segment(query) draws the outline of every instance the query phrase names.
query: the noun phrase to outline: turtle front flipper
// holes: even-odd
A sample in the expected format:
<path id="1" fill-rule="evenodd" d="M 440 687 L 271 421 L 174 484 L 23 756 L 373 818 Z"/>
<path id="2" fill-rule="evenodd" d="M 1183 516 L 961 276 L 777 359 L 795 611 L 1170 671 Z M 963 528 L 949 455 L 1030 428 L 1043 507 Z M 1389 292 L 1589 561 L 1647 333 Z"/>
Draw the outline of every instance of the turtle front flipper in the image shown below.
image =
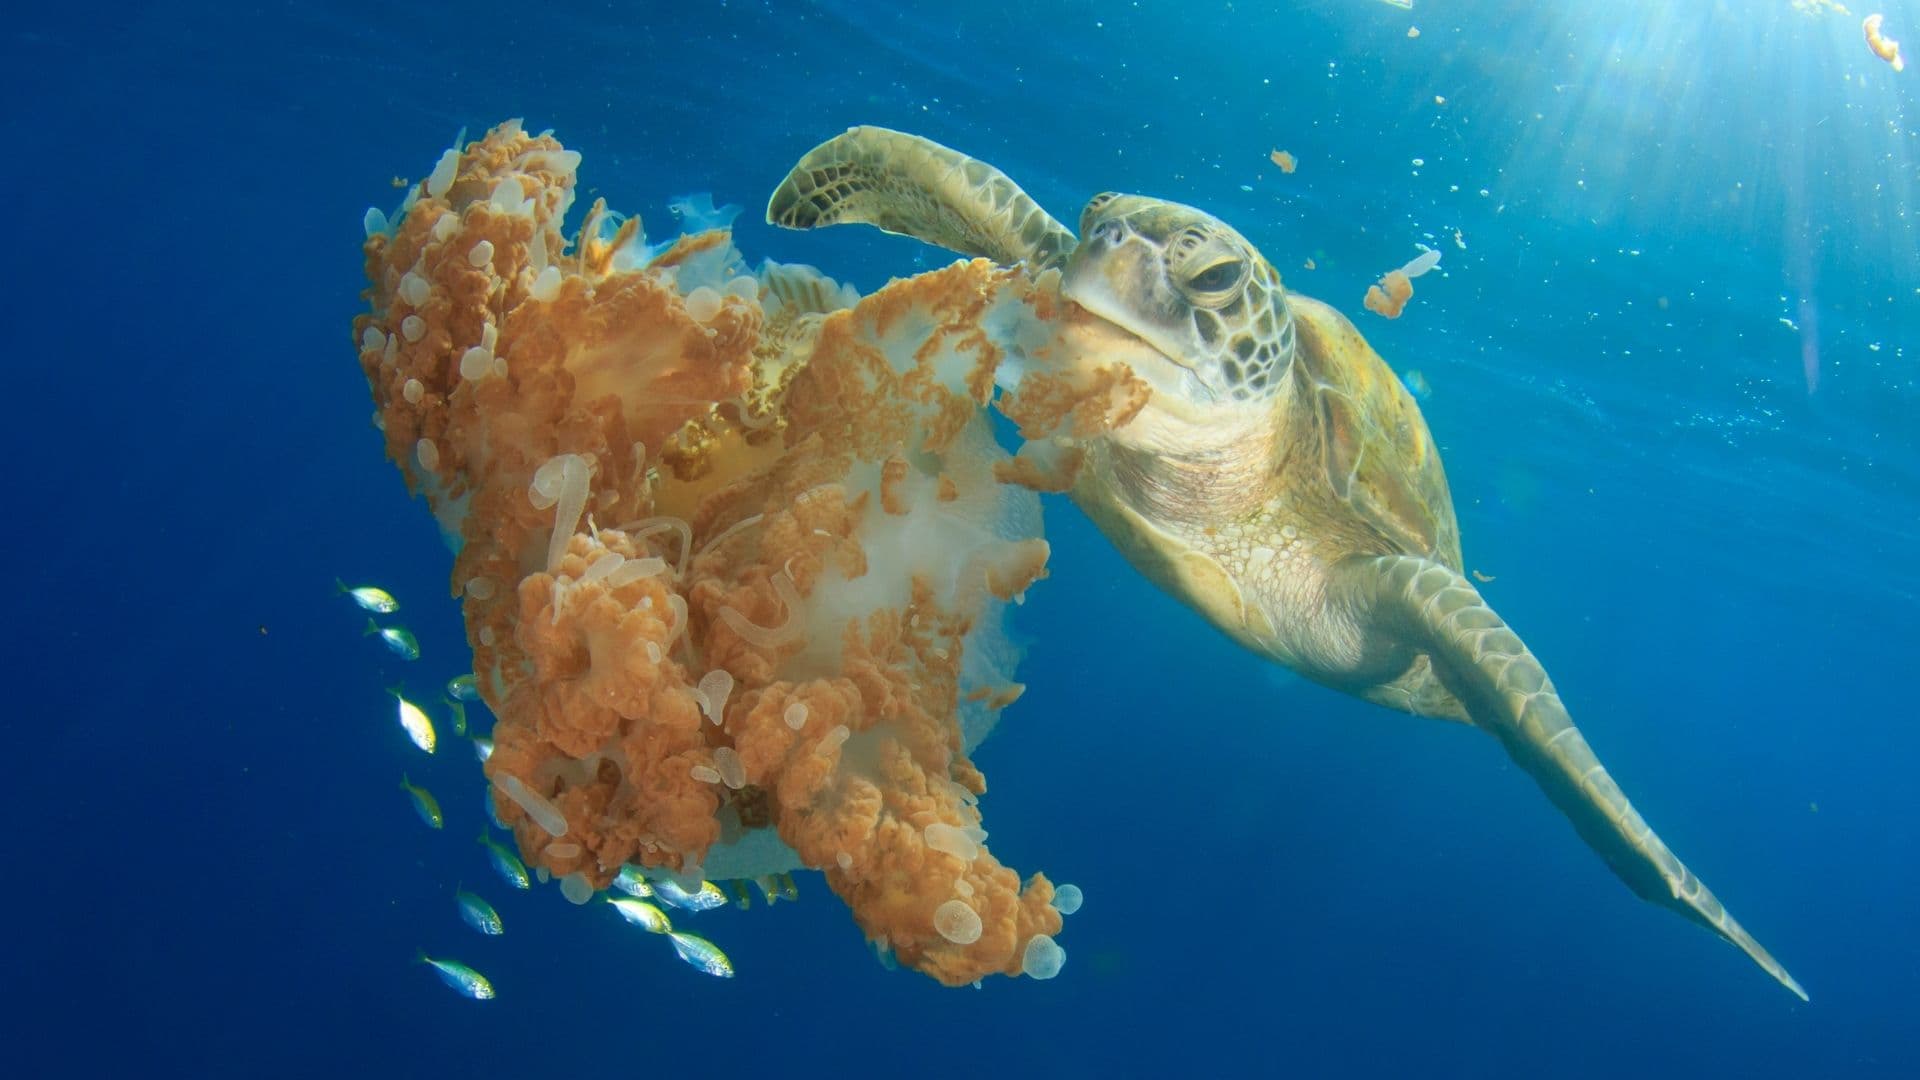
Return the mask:
<path id="1" fill-rule="evenodd" d="M 1076 238 L 996 168 L 926 139 L 883 128 L 862 125 L 825 142 L 806 153 L 777 188 L 768 205 L 766 221 L 777 226 L 804 229 L 849 222 L 871 224 L 887 232 L 904 235 L 969 256 L 985 257 L 1006 266 L 1025 260 L 1037 270 L 1062 265 Z"/>
<path id="2" fill-rule="evenodd" d="M 1340 565 L 1335 593 L 1358 616 L 1363 632 L 1385 633 L 1430 656 L 1443 683 L 1462 701 L 1475 724 L 1492 732 L 1590 844 L 1639 897 L 1675 910 L 1712 930 L 1745 953 L 1803 1001 L 1808 995 L 1660 840 L 1610 776 L 1573 723 L 1545 671 L 1525 645 L 1460 574 L 1431 560 L 1406 555 L 1354 558 Z"/>

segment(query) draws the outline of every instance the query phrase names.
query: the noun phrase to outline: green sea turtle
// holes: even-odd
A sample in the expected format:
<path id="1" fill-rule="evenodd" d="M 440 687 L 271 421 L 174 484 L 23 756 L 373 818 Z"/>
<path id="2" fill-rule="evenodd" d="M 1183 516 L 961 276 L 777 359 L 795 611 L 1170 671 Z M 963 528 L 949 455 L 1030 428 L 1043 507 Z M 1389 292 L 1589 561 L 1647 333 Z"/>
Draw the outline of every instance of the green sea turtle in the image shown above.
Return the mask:
<path id="1" fill-rule="evenodd" d="M 997 169 L 917 136 L 862 126 L 821 144 L 804 156 L 772 195 L 766 219 L 789 229 L 858 222 L 1007 265 L 1024 262 L 1037 273 L 1057 268 L 1081 344 L 1127 363 L 1154 391 L 1142 412 L 1089 447 L 1072 496 L 1137 568 L 1247 647 L 1323 684 L 1408 712 L 1467 721 L 1492 733 L 1633 891 L 1714 930 L 1804 1000 L 1805 992 L 1649 828 L 1577 730 L 1541 664 L 1463 575 L 1458 529 L 1439 455 L 1415 402 L 1349 321 L 1326 304 L 1286 291 L 1270 263 L 1236 231 L 1198 209 L 1138 195 L 1099 194 L 1081 212 L 1079 240 Z"/>

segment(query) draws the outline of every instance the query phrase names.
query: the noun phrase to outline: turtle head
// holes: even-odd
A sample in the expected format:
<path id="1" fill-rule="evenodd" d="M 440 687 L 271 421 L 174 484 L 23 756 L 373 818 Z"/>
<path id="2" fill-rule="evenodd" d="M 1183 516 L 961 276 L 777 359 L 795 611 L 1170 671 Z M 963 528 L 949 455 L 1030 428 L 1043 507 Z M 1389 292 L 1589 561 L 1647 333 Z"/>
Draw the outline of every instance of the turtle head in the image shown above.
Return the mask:
<path id="1" fill-rule="evenodd" d="M 1064 297 L 1147 344 L 1149 350 L 1135 350 L 1134 368 L 1157 389 L 1203 405 L 1264 400 L 1277 392 L 1294 354 L 1295 330 L 1278 274 L 1244 237 L 1211 215 L 1187 206 L 1141 196 L 1104 193 L 1089 201 L 1080 220 L 1080 244 L 1071 252 L 1061 285 Z M 1150 352 L 1165 363 L 1138 361 L 1142 352 Z"/>

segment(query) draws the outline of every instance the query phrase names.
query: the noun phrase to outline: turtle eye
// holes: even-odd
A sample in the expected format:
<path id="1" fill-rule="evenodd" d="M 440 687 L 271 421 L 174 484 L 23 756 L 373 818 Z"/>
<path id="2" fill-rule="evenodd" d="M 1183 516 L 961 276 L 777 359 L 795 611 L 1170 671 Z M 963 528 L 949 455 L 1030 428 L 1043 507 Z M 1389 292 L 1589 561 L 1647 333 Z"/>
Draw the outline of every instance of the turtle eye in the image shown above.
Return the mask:
<path id="1" fill-rule="evenodd" d="M 1237 284 L 1243 268 L 1241 261 L 1236 259 L 1229 259 L 1214 264 L 1191 277 L 1188 282 L 1189 288 L 1197 292 L 1212 293 L 1224 291 Z"/>

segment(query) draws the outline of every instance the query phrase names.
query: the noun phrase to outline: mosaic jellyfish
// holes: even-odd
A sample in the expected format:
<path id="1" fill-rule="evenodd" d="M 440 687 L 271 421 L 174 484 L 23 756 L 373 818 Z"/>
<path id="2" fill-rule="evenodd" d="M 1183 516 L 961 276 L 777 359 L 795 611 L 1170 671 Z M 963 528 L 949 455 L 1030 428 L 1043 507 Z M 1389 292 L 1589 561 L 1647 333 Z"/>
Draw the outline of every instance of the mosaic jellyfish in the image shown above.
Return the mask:
<path id="1" fill-rule="evenodd" d="M 573 199 L 579 155 L 512 122 L 445 156 L 392 222 L 370 213 L 365 249 L 369 307 L 354 329 L 389 454 L 432 510 L 455 552 L 453 574 L 482 695 L 498 716 L 487 772 L 497 810 L 528 860 L 580 897 L 607 885 L 627 862 L 689 878 L 743 878 L 806 867 L 821 870 L 871 941 L 946 984 L 1056 969 L 1061 918 L 1044 875 L 1022 879 L 989 851 L 978 802 L 986 784 L 968 754 L 1020 692 L 1001 615 L 1047 571 L 1035 489 L 1058 488 L 1057 461 L 997 446 L 983 410 L 998 378 L 1030 433 L 1114 423 L 1139 391 L 1124 370 L 1046 371 L 1051 294 L 1020 273 L 977 260 L 895 283 L 864 299 L 810 269 L 769 264 L 749 274 L 725 230 L 690 234 L 659 250 L 646 247 L 638 222 L 593 204 L 570 243 L 560 225 Z"/>

